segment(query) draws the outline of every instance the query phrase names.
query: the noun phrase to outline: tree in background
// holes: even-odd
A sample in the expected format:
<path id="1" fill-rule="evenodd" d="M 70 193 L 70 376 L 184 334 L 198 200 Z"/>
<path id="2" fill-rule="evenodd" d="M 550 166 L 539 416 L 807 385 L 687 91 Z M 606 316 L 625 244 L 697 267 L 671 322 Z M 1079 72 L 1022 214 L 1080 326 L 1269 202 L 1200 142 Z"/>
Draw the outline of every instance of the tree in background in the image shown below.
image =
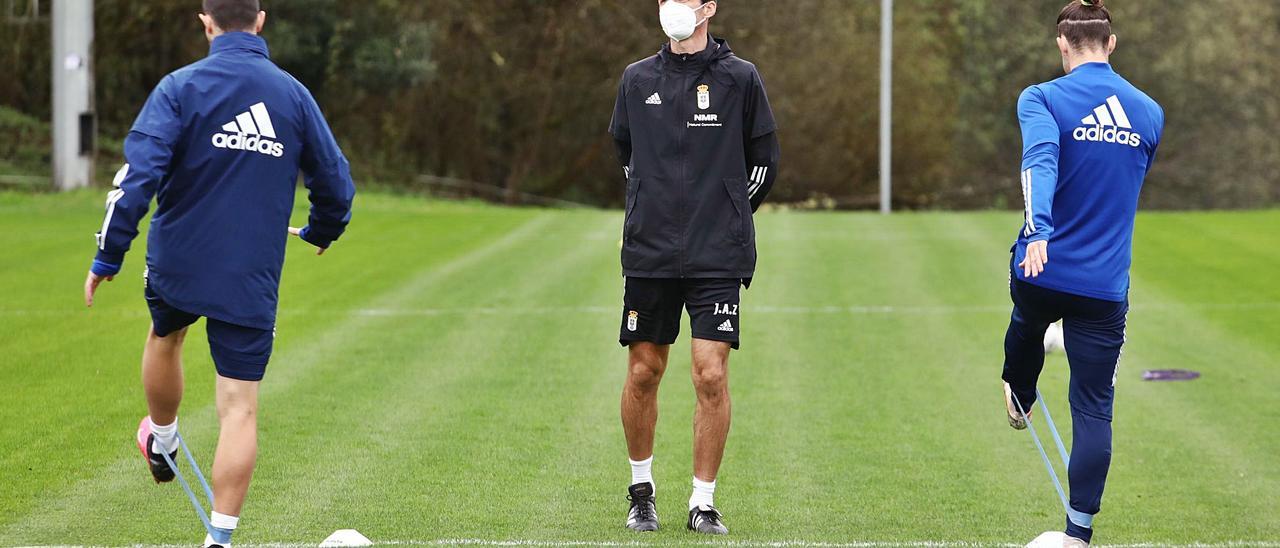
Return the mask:
<path id="1" fill-rule="evenodd" d="M 619 76 L 628 63 L 655 52 L 663 42 L 653 2 L 606 0 L 263 0 L 270 17 L 265 35 L 278 62 L 314 90 L 361 176 L 393 184 L 411 184 L 417 174 L 448 176 L 502 186 L 512 199 L 523 192 L 600 205 L 620 205 L 623 187 L 606 131 Z M 1020 141 L 1014 108 L 1023 87 L 1061 75 L 1052 26 L 1061 2 L 966 0 L 898 0 L 895 24 L 894 200 L 898 207 L 929 208 L 1017 207 L 1020 200 L 1016 178 Z M 1270 135 L 1280 123 L 1280 65 L 1273 61 L 1280 39 L 1280 5 L 1270 0 L 1208 0 L 1197 2 L 1127 0 L 1115 6 L 1120 47 L 1113 60 L 1118 70 L 1152 94 L 1168 111 L 1168 128 L 1144 198 L 1148 208 L 1256 207 L 1280 201 L 1280 143 Z M 779 122 L 785 168 L 775 194 L 778 200 L 857 208 L 875 205 L 877 176 L 879 2 L 840 0 L 731 0 L 724 5 L 711 30 L 761 69 Z M 122 137 L 149 91 L 166 72 L 202 57 L 208 48 L 195 19 L 198 0 L 98 0 L 96 52 L 97 107 L 106 141 Z M 0 72 L 0 105 L 37 119 L 49 119 L 49 37 L 47 25 L 0 23 Z M 7 123 L 16 116 L 0 116 L 0 144 L 28 138 L 31 124 Z"/>

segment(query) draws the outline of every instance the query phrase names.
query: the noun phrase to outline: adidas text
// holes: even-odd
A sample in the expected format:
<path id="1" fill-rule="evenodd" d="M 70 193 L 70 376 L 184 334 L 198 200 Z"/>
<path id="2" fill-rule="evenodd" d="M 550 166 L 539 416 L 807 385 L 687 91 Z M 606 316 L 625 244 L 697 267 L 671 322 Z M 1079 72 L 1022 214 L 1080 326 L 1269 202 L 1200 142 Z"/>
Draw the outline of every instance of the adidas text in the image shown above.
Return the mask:
<path id="1" fill-rule="evenodd" d="M 212 145 L 217 148 L 247 151 L 251 151 L 276 157 L 282 157 L 284 152 L 284 144 L 256 136 L 248 136 L 241 134 L 233 134 L 215 133 L 212 138 Z"/>
<path id="2" fill-rule="evenodd" d="M 1079 141 L 1104 142 L 1107 143 L 1126 144 L 1136 148 L 1141 145 L 1141 136 L 1133 132 L 1115 127 L 1105 127 L 1100 125 L 1092 127 L 1080 127 L 1075 129 L 1073 133 L 1074 140 Z"/>

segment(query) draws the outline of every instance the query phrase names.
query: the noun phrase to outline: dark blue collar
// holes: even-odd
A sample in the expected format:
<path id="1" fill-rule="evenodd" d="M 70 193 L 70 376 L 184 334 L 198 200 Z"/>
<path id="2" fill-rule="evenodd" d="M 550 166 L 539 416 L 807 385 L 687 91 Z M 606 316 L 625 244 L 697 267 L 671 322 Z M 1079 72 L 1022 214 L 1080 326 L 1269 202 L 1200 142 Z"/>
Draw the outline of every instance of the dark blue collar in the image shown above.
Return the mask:
<path id="1" fill-rule="evenodd" d="M 1114 71 L 1109 63 L 1099 62 L 1092 62 L 1079 65 L 1072 70 L 1073 74 L 1077 72 L 1114 72 Z"/>
<path id="2" fill-rule="evenodd" d="M 259 36 L 248 32 L 229 32 L 216 37 L 210 45 L 210 55 L 233 50 L 242 50 L 257 53 L 265 57 L 271 57 L 265 40 Z"/>

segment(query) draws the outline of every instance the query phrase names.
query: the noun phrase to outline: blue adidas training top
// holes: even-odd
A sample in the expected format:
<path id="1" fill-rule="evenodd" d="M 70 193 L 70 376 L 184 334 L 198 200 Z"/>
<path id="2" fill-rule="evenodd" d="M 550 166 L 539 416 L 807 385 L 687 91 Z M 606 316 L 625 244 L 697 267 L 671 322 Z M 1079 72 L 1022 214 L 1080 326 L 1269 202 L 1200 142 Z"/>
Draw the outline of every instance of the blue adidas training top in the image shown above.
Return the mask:
<path id="1" fill-rule="evenodd" d="M 124 143 L 126 164 L 115 177 L 116 188 L 109 195 L 93 270 L 98 275 L 117 274 L 154 196 L 158 203 L 147 240 L 148 285 L 168 303 L 180 310 L 247 327 L 271 329 L 275 326 L 279 283 L 299 170 L 304 174 L 312 206 L 303 239 L 319 247 L 327 247 L 342 234 L 348 222 L 355 190 L 349 167 L 313 97 L 303 85 L 271 62 L 265 40 L 251 33 L 235 32 L 216 37 L 206 58 L 167 75 L 149 97 Z"/>
<path id="2" fill-rule="evenodd" d="M 1025 89 L 1018 102 L 1018 116 L 1023 137 L 1022 186 L 1025 203 L 1025 222 L 1014 249 L 1014 276 L 1023 281 L 1057 291 L 1111 301 L 1127 299 L 1133 230 L 1143 180 L 1153 163 L 1163 130 L 1164 112 L 1158 104 L 1103 63 L 1081 64 L 1066 76 Z M 1048 239 L 1049 264 L 1037 278 L 1023 277 L 1022 269 L 1015 267 L 1024 259 L 1027 243 Z"/>

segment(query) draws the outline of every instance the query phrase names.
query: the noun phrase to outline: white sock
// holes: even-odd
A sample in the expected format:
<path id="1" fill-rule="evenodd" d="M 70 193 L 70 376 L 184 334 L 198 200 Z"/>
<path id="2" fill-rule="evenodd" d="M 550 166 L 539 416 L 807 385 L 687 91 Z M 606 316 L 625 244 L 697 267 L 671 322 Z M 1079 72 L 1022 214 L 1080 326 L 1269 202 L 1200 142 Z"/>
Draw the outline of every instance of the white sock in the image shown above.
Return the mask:
<path id="1" fill-rule="evenodd" d="M 648 483 L 653 484 L 652 471 L 653 456 L 648 458 L 640 461 L 629 460 L 631 468 L 631 485 L 642 483 Z"/>
<path id="2" fill-rule="evenodd" d="M 160 425 L 151 420 L 151 430 L 155 438 L 151 448 L 153 452 L 167 454 L 172 453 L 178 448 L 177 435 L 177 418 L 169 425 Z"/>
<path id="3" fill-rule="evenodd" d="M 231 516 L 219 513 L 215 511 L 210 514 L 210 525 L 216 528 L 234 531 L 238 525 L 238 516 Z"/>
<path id="4" fill-rule="evenodd" d="M 700 480 L 695 476 L 692 481 L 693 492 L 689 500 L 689 510 L 703 505 L 710 506 L 714 505 L 713 498 L 716 485 L 714 481 L 710 482 L 705 482 Z"/>

